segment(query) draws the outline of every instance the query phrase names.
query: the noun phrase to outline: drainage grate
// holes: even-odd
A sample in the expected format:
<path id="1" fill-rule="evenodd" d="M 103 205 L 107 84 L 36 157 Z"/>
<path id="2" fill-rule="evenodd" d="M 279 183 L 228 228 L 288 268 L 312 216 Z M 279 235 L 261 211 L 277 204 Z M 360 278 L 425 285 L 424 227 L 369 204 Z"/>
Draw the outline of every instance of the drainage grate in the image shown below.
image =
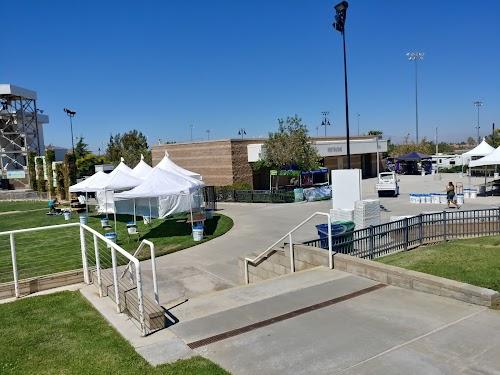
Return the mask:
<path id="1" fill-rule="evenodd" d="M 242 327 L 219 334 L 203 339 L 192 342 L 187 344 L 189 348 L 194 349 L 201 347 L 232 337 L 245 333 L 282 321 L 293 318 L 300 315 L 319 309 L 333 305 L 371 292 L 382 288 L 386 286 L 386 284 L 376 284 L 376 285 L 329 300 L 299 309 L 268 319 Z"/>

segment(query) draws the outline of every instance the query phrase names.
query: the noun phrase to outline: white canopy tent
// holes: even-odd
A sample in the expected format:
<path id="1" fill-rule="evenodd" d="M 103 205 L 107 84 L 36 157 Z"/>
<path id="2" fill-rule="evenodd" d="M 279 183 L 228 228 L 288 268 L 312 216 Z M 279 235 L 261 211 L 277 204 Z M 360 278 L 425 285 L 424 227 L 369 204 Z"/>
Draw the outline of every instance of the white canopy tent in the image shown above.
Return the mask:
<path id="1" fill-rule="evenodd" d="M 495 150 L 493 147 L 488 144 L 484 138 L 483 138 L 482 142 L 473 149 L 461 155 L 464 160 L 470 160 L 475 157 L 483 157 L 489 154 Z"/>
<path id="2" fill-rule="evenodd" d="M 154 167 L 144 182 L 138 186 L 128 191 L 116 194 L 114 195 L 117 213 L 143 216 L 147 216 L 159 218 L 164 218 L 175 213 L 192 211 L 192 209 L 201 207 L 201 203 L 200 194 L 196 195 L 202 185 L 194 182 L 183 176 Z"/>
<path id="3" fill-rule="evenodd" d="M 122 191 L 131 189 L 141 184 L 144 181 L 120 169 L 116 168 L 104 179 L 91 186 L 97 190 L 96 198 L 99 204 L 99 212 L 108 214 L 109 213 L 114 213 L 114 195 L 116 191 Z"/>
<path id="4" fill-rule="evenodd" d="M 153 168 L 144 161 L 144 157 L 141 153 L 141 159 L 139 163 L 133 168 L 132 173 L 133 176 L 139 178 L 143 180 L 147 178 L 152 169 Z"/>
<path id="5" fill-rule="evenodd" d="M 474 168 L 472 167 L 476 167 L 498 165 L 500 164 L 500 145 L 499 147 L 495 149 L 487 155 L 483 157 L 476 160 L 474 160 L 469 163 L 469 167 Z"/>
<path id="6" fill-rule="evenodd" d="M 165 151 L 165 155 L 161 161 L 155 166 L 155 168 L 159 168 L 165 170 L 165 171 L 174 173 L 193 178 L 200 181 L 202 180 L 202 176 L 198 173 L 187 170 L 181 167 L 176 164 L 171 160 L 167 151 Z"/>
<path id="7" fill-rule="evenodd" d="M 94 192 L 97 190 L 92 188 L 92 186 L 100 181 L 105 180 L 108 176 L 107 174 L 101 171 L 99 171 L 94 174 L 86 179 L 76 184 L 69 187 L 69 192 L 75 193 L 78 192 L 83 192 L 87 193 L 90 192 Z"/>

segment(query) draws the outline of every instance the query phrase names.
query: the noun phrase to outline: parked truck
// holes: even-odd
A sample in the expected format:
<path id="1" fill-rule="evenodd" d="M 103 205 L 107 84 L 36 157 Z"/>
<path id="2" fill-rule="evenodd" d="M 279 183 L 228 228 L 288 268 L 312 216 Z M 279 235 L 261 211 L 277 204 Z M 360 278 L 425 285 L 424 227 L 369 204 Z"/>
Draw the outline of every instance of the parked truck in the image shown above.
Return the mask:
<path id="1" fill-rule="evenodd" d="M 376 184 L 376 190 L 379 197 L 384 196 L 392 196 L 397 197 L 399 194 L 399 180 L 395 172 L 383 172 L 378 174 L 378 181 Z"/>

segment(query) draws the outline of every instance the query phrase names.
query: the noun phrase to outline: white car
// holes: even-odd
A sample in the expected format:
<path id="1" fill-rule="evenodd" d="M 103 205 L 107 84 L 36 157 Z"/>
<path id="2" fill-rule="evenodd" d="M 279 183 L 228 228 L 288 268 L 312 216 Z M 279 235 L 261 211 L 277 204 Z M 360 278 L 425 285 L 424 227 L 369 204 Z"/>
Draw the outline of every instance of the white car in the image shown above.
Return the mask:
<path id="1" fill-rule="evenodd" d="M 388 195 L 396 197 L 399 195 L 399 183 L 398 185 L 399 180 L 397 177 L 395 172 L 383 172 L 378 174 L 378 181 L 376 185 L 376 190 L 379 197 L 384 195 Z"/>

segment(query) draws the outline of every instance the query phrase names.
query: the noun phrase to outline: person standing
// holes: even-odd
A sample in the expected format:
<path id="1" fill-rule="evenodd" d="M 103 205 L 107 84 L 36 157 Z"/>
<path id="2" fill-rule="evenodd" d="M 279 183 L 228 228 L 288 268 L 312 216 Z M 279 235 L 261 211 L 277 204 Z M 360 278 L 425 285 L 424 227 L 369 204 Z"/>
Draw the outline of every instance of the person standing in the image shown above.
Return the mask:
<path id="1" fill-rule="evenodd" d="M 455 200 L 455 188 L 454 184 L 450 181 L 447 186 L 446 189 L 447 196 L 448 208 L 451 208 L 450 204 L 452 203 L 456 206 L 454 207 L 458 207 Z"/>

